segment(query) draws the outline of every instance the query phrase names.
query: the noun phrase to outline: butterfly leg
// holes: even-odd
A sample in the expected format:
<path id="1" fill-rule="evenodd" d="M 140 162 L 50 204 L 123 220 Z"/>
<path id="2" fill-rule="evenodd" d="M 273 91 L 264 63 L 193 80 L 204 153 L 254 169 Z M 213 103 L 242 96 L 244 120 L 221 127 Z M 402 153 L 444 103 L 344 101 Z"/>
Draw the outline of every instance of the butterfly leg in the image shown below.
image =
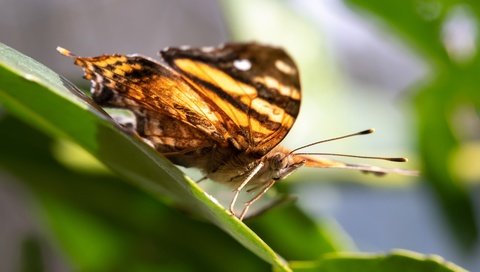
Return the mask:
<path id="1" fill-rule="evenodd" d="M 252 199 L 245 203 L 244 209 L 240 215 L 239 219 L 242 220 L 243 220 L 244 217 L 251 205 L 263 196 L 276 182 L 277 181 L 272 179 L 271 181 L 267 183 L 263 189 L 255 196 Z"/>
<path id="2" fill-rule="evenodd" d="M 207 179 L 207 176 L 203 176 L 203 177 L 195 181 L 197 184 Z"/>
<path id="3" fill-rule="evenodd" d="M 260 188 L 264 186 L 264 184 L 257 184 L 259 185 L 255 185 L 255 186 L 250 188 L 247 190 L 245 191 L 248 193 L 255 191 Z"/>
<path id="4" fill-rule="evenodd" d="M 297 197 L 290 195 L 283 195 L 264 206 L 254 212 L 255 213 L 246 214 L 244 218 L 243 219 L 245 220 L 257 217 L 267 212 L 268 211 L 277 207 L 285 205 L 294 201 L 298 198 Z"/>
<path id="5" fill-rule="evenodd" d="M 261 161 L 254 169 L 250 171 L 250 172 L 243 182 L 234 190 L 235 193 L 233 198 L 230 204 L 229 209 L 233 216 L 234 215 L 235 215 L 234 207 L 238 197 L 241 191 L 252 179 L 259 171 L 264 165 L 263 161 L 262 163 Z"/>

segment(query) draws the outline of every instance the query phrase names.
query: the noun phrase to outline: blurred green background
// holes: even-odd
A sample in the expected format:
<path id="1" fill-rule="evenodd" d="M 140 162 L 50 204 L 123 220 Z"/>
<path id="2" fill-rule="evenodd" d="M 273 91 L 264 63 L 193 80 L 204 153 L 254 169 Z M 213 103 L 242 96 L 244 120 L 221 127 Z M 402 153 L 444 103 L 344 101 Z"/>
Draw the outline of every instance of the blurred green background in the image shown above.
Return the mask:
<path id="1" fill-rule="evenodd" d="M 196 46 L 215 45 L 225 41 L 256 41 L 283 46 L 296 60 L 301 71 L 303 90 L 302 109 L 295 125 L 283 143 L 291 148 L 318 140 L 372 127 L 378 131 L 372 136 L 324 144 L 310 149 L 315 151 L 378 155 L 407 156 L 411 161 L 402 167 L 422 170 L 420 178 L 390 176 L 379 178 L 346 171 L 302 169 L 279 186 L 281 191 L 297 194 L 299 206 L 314 220 L 329 225 L 343 248 L 372 252 L 401 248 L 439 255 L 472 271 L 480 271 L 478 232 L 480 181 L 480 106 L 478 39 L 480 5 L 474 1 L 437 1 L 431 0 L 399 1 L 341 1 L 337 0 L 245 1 L 182 0 L 178 1 L 128 1 L 120 0 L 80 1 L 0 0 L 0 41 L 30 56 L 87 89 L 88 82 L 81 80 L 81 72 L 54 50 L 59 45 L 82 55 L 98 55 L 104 53 L 137 53 L 154 57 L 161 48 L 186 44 Z M 12 117 L 2 110 L 0 116 L 0 270 L 59 271 L 90 268 L 97 271 L 126 269 L 142 271 L 166 270 L 191 271 L 192 267 L 220 271 L 228 264 L 245 271 L 264 271 L 268 266 L 221 231 L 154 200 L 147 194 L 117 180 L 111 173 L 70 143 L 45 136 Z M 282 237 L 269 230 L 270 242 L 281 249 Z M 216 191 L 215 185 L 208 181 L 203 186 L 209 191 Z M 276 216 L 274 210 L 261 221 Z M 30 267 L 20 267 L 26 258 Z M 214 257 L 222 249 L 223 258 Z M 396 165 L 377 163 L 387 167 Z"/>

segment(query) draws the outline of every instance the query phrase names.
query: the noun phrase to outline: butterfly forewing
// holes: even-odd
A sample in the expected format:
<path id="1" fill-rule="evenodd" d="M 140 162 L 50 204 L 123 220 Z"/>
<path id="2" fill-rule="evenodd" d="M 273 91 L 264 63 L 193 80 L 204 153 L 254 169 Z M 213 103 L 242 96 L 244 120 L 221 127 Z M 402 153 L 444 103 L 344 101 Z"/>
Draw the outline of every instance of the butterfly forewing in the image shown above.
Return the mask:
<path id="1" fill-rule="evenodd" d="M 218 110 L 225 118 L 229 118 L 234 125 L 238 128 L 242 137 L 237 140 L 246 151 L 260 155 L 264 155 L 279 143 L 285 136 L 292 126 L 298 113 L 300 105 L 300 85 L 297 67 L 293 61 L 283 49 L 254 43 L 240 44 L 231 43 L 215 48 L 195 48 L 189 49 L 169 48 L 161 52 L 162 57 L 172 68 L 176 70 L 202 94 L 218 106 Z"/>

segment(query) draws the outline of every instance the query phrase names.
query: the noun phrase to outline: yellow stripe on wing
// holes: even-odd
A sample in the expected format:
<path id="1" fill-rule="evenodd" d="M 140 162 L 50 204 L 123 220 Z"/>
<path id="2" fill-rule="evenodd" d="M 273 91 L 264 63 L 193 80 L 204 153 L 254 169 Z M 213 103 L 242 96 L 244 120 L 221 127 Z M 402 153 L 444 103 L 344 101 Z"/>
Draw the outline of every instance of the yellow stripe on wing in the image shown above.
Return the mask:
<path id="1" fill-rule="evenodd" d="M 227 74 L 222 71 L 202 62 L 196 61 L 189 59 L 184 58 L 180 59 L 176 59 L 174 64 L 182 70 L 187 72 L 196 77 L 200 79 L 208 82 L 215 85 L 220 88 L 226 91 L 233 96 L 240 96 L 247 95 L 253 98 L 253 97 L 257 96 L 257 91 L 253 87 L 238 81 L 234 79 Z"/>
<path id="2" fill-rule="evenodd" d="M 175 65 L 192 76 L 209 83 L 213 85 L 241 103 L 250 109 L 255 111 L 260 114 L 266 115 L 270 121 L 281 124 L 284 117 L 287 113 L 280 107 L 273 104 L 266 100 L 259 97 L 257 90 L 253 87 L 240 81 L 236 80 L 226 73 L 207 64 L 193 60 L 184 58 L 175 60 Z M 250 125 L 255 131 L 258 127 L 248 123 L 248 118 L 255 120 L 242 111 L 237 109 L 232 105 L 220 97 L 212 90 L 208 90 L 207 96 L 217 103 L 226 113 L 231 112 L 232 114 L 231 118 L 237 121 L 236 123 L 241 126 L 245 126 Z M 300 96 L 298 91 L 287 94 L 287 90 L 282 90 L 285 96 L 295 95 L 295 99 Z M 279 85 L 275 86 L 279 90 L 284 87 Z"/>

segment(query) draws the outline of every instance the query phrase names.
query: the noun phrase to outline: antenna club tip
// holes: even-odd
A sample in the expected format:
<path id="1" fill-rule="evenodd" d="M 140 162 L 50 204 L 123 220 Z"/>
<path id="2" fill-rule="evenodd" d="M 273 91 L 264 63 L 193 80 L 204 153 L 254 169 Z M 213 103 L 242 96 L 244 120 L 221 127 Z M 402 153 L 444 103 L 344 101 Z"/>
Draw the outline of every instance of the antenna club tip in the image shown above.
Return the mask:
<path id="1" fill-rule="evenodd" d="M 360 132 L 359 134 L 361 135 L 370 134 L 375 132 L 375 129 L 371 128 L 372 129 L 368 129 Z"/>
<path id="2" fill-rule="evenodd" d="M 403 158 L 391 158 L 390 161 L 399 162 L 408 162 L 408 160 L 409 159 L 405 158 L 401 157 Z"/>

